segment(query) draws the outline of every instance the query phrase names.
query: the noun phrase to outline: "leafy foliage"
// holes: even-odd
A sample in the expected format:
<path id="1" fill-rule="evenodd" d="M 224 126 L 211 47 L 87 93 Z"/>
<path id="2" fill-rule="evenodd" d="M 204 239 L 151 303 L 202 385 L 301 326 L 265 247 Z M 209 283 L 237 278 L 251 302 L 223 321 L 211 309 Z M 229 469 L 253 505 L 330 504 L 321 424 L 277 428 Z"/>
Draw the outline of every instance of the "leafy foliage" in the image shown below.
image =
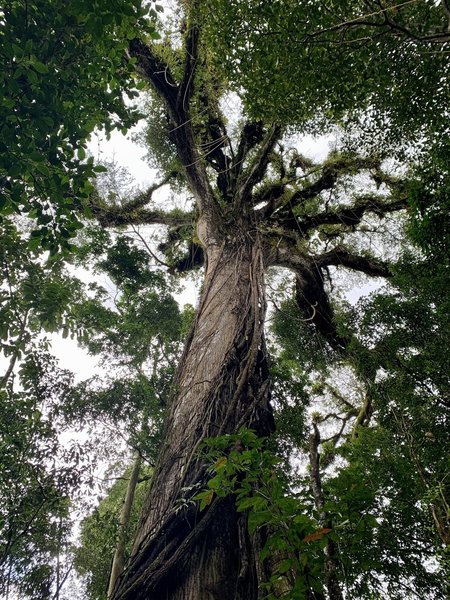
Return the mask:
<path id="1" fill-rule="evenodd" d="M 210 463 L 209 472 L 212 476 L 207 482 L 207 487 L 193 498 L 199 501 L 199 510 L 205 510 L 214 499 L 234 495 L 237 510 L 247 515 L 247 524 L 250 534 L 263 529 L 265 542 L 260 553 L 261 562 L 269 558 L 275 564 L 271 577 L 265 584 L 268 599 L 275 600 L 282 580 L 287 579 L 288 587 L 282 596 L 288 599 L 306 598 L 311 590 L 321 592 L 323 588 L 323 549 L 331 530 L 321 527 L 313 515 L 308 515 L 307 504 L 283 483 L 284 475 L 278 471 L 278 460 L 267 446 L 267 441 L 247 429 L 241 429 L 237 434 L 211 438 L 204 442 L 204 458 Z"/>
<path id="2" fill-rule="evenodd" d="M 57 576 L 57 557 L 67 550 L 71 530 L 70 499 L 86 477 L 82 448 L 78 444 L 62 446 L 59 437 L 63 430 L 59 414 L 60 405 L 68 394 L 73 383 L 69 373 L 59 370 L 45 348 L 35 347 L 22 364 L 20 373 L 21 391 L 4 390 L 0 391 L 0 449 L 2 460 L 0 480 L 0 589 L 2 594 L 15 591 L 22 597 L 48 597 Z"/>
<path id="3" fill-rule="evenodd" d="M 375 124 L 383 139 L 415 138 L 425 132 L 444 132 L 447 128 L 447 111 L 449 96 L 447 49 L 449 41 L 446 32 L 448 13 L 447 3 L 385 1 L 376 3 L 335 0 L 319 3 L 284 0 L 276 2 L 237 0 L 210 0 L 205 3 L 205 27 L 210 43 L 218 48 L 216 55 L 223 63 L 228 77 L 243 95 L 246 106 L 254 117 L 280 121 L 290 126 L 297 124 L 306 128 L 323 126 L 328 121 L 346 117 L 354 120 L 367 111 L 366 127 Z"/>
<path id="4" fill-rule="evenodd" d="M 93 4 L 82 0 L 68 4 L 58 0 L 37 0 L 31 1 L 13 0 L 4 3 L 0 16 L 0 79 L 3 92 L 0 108 L 0 120 L 2 124 L 2 139 L 0 143 L 0 215 L 27 214 L 37 222 L 29 241 L 34 248 L 41 246 L 55 254 L 59 246 L 70 249 L 69 241 L 80 227 L 83 211 L 87 214 L 86 201 L 93 190 L 91 180 L 98 170 L 91 157 L 86 158 L 86 141 L 95 128 L 103 128 L 108 132 L 115 128 L 126 130 L 137 120 L 137 110 L 126 106 L 124 97 L 133 98 L 137 95 L 133 75 L 133 65 L 124 58 L 128 40 L 139 32 L 155 33 L 147 17 L 151 7 L 144 8 L 139 1 L 122 0 L 113 4 L 100 0 Z"/>

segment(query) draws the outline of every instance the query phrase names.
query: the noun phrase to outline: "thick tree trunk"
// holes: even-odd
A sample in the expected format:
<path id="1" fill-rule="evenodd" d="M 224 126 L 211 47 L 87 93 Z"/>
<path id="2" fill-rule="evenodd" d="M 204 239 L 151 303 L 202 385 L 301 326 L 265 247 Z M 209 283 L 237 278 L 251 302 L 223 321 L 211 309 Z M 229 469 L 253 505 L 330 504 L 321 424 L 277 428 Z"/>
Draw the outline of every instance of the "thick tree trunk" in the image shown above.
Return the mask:
<path id="1" fill-rule="evenodd" d="M 233 498 L 216 499 L 201 513 L 192 498 L 207 482 L 206 466 L 198 454 L 200 443 L 206 438 L 235 432 L 243 425 L 253 428 L 261 435 L 268 435 L 273 429 L 273 420 L 269 404 L 269 383 L 263 331 L 265 308 L 263 285 L 264 268 L 259 240 L 250 236 L 247 227 L 243 228 L 225 241 L 209 238 L 204 241 L 207 259 L 204 287 L 196 318 L 181 361 L 176 379 L 174 396 L 165 425 L 164 441 L 154 475 L 151 491 L 142 516 L 130 564 L 120 579 L 114 599 L 191 600 L 252 600 L 258 598 L 258 582 L 260 570 L 254 544 L 247 532 L 243 516 L 236 513 Z"/>

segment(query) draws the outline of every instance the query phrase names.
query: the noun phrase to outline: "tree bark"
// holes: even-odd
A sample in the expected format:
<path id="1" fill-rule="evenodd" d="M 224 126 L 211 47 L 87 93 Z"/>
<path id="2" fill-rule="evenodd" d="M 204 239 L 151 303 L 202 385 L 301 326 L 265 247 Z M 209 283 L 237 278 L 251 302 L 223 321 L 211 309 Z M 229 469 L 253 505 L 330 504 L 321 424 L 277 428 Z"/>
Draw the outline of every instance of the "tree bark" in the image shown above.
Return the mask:
<path id="1" fill-rule="evenodd" d="M 263 330 L 265 312 L 263 259 L 257 232 L 250 236 L 248 223 L 242 222 L 220 239 L 216 227 L 214 237 L 201 224 L 198 229 L 208 259 L 203 290 L 196 317 L 176 376 L 174 394 L 167 417 L 160 456 L 154 472 L 150 494 L 143 511 L 130 563 L 120 579 L 113 600 L 138 599 L 171 600 L 257 600 L 261 567 L 253 543 L 242 520 L 243 516 L 236 513 L 233 498 L 215 499 L 201 513 L 192 498 L 207 484 L 206 466 L 199 454 L 199 447 L 205 438 L 237 432 L 241 426 L 252 427 L 259 435 L 269 435 L 273 429 L 273 419 L 269 403 L 269 380 Z"/>

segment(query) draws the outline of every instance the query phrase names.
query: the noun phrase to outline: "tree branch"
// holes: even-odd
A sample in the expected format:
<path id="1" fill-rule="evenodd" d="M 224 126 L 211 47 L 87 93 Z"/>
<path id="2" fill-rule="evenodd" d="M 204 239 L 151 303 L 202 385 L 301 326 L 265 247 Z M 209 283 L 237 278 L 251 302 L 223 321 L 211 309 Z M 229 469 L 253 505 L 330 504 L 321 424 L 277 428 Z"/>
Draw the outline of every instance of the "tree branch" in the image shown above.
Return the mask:
<path id="1" fill-rule="evenodd" d="M 185 64 L 183 77 L 178 89 L 177 100 L 177 107 L 183 111 L 187 110 L 194 89 L 193 82 L 198 61 L 198 53 L 199 31 L 197 26 L 192 23 L 189 27 L 185 40 Z"/>
<path id="2" fill-rule="evenodd" d="M 140 40 L 135 38 L 129 41 L 129 55 L 137 60 L 136 67 L 136 71 L 147 80 L 152 83 L 153 87 L 162 98 L 170 110 L 172 119 L 176 122 L 176 117 L 178 105 L 177 101 L 178 97 L 179 88 L 174 79 L 168 65 L 155 55 L 150 47 Z"/>
<path id="3" fill-rule="evenodd" d="M 242 206 L 251 193 L 254 186 L 262 180 L 268 164 L 270 154 L 276 142 L 279 138 L 281 133 L 281 128 L 278 124 L 273 124 L 267 134 L 261 145 L 260 150 L 253 164 L 250 168 L 248 172 L 241 176 L 244 180 L 237 190 L 236 197 L 236 203 Z"/>
<path id="4" fill-rule="evenodd" d="M 343 22 L 338 23 L 332 26 L 309 33 L 307 33 L 301 41 L 305 43 L 316 38 L 328 33 L 333 33 L 341 31 L 345 33 L 347 31 L 362 27 L 367 28 L 384 28 L 389 31 L 397 32 L 397 37 L 400 33 L 403 37 L 421 43 L 428 42 L 447 43 L 450 39 L 450 35 L 446 31 L 423 35 L 417 34 L 403 25 L 401 25 L 389 16 L 389 12 L 398 10 L 403 7 L 417 2 L 417 0 L 407 0 L 396 5 L 390 6 L 384 6 L 379 2 L 380 9 Z M 448 1 L 444 0 L 440 5 L 450 18 L 450 7 Z M 340 44 L 346 43 L 339 39 L 331 40 L 327 39 L 328 43 Z M 376 20 L 368 20 L 373 18 L 382 17 L 382 21 Z"/>
<path id="5" fill-rule="evenodd" d="M 129 44 L 129 54 L 137 59 L 136 70 L 140 75 L 150 82 L 165 104 L 172 127 L 169 137 L 176 147 L 180 161 L 185 171 L 188 182 L 202 212 L 214 210 L 214 197 L 202 162 L 203 158 L 197 153 L 195 139 L 189 112 L 188 100 L 192 97 L 192 80 L 195 68 L 198 39 L 198 32 L 194 26 L 189 32 L 186 46 L 187 54 L 186 59 L 185 72 L 180 86 L 178 86 L 167 64 L 157 57 L 150 46 L 137 39 L 131 40 Z"/>
<path id="6" fill-rule="evenodd" d="M 329 266 L 340 266 L 364 273 L 373 277 L 389 277 L 391 274 L 387 264 L 384 262 L 373 257 L 357 255 L 352 253 L 344 247 L 339 246 L 329 252 L 325 253 L 314 258 L 314 262 L 320 269 Z"/>
<path id="7" fill-rule="evenodd" d="M 397 180 L 383 173 L 380 168 L 380 162 L 379 158 L 352 156 L 346 156 L 330 157 L 321 167 L 315 166 L 304 174 L 303 178 L 307 180 L 313 176 L 319 171 L 322 172 L 316 181 L 294 191 L 290 197 L 273 206 L 273 211 L 266 216 L 276 215 L 275 219 L 279 222 L 288 223 L 298 229 L 297 220 L 292 213 L 292 209 L 297 206 L 301 206 L 307 200 L 315 197 L 323 192 L 334 188 L 339 177 L 346 175 L 352 175 L 364 170 L 370 170 L 373 178 L 378 187 L 382 182 L 392 187 L 401 185 Z"/>
<path id="8" fill-rule="evenodd" d="M 236 156 L 231 168 L 234 182 L 236 182 L 241 174 L 244 162 L 250 150 L 263 140 L 263 133 L 264 135 L 263 125 L 261 121 L 256 122 L 248 121 L 242 128 Z"/>
<path id="9" fill-rule="evenodd" d="M 292 214 L 281 221 L 282 224 L 298 230 L 304 235 L 309 231 L 323 225 L 336 225 L 346 227 L 354 227 L 359 224 L 367 213 L 372 213 L 381 218 L 390 213 L 405 209 L 407 206 L 406 195 L 387 203 L 383 198 L 374 194 L 368 194 L 357 198 L 353 206 L 343 208 L 332 211 L 327 210 L 312 216 L 296 217 Z"/>
<path id="10" fill-rule="evenodd" d="M 171 179 L 175 178 L 179 174 L 175 171 L 170 171 L 161 181 L 156 183 L 151 186 L 144 192 L 140 193 L 134 198 L 122 204 L 122 209 L 132 212 L 142 208 L 152 200 L 153 193 L 161 188 L 165 185 L 169 183 Z"/>
<path id="11" fill-rule="evenodd" d="M 0 379 L 0 389 L 4 388 L 8 383 L 9 379 L 13 373 L 15 366 L 20 354 L 20 350 L 19 348 L 25 337 L 25 333 L 29 311 L 27 308 L 21 320 L 20 330 L 17 339 L 15 343 L 15 348 L 11 357 L 9 364 L 5 373 Z"/>
<path id="12" fill-rule="evenodd" d="M 93 211 L 99 223 L 104 227 L 124 227 L 130 225 L 149 225 L 154 224 L 165 225 L 171 227 L 176 227 L 190 224 L 194 221 L 193 213 L 183 213 L 179 211 L 166 212 L 162 210 L 150 210 L 142 208 L 134 211 L 130 211 L 120 206 L 115 207 L 109 206 L 100 206 L 98 205 L 94 207 Z"/>
<path id="13" fill-rule="evenodd" d="M 145 191 L 136 195 L 134 198 L 124 202 L 120 205 L 109 205 L 97 195 L 90 196 L 90 208 L 99 222 L 104 227 L 109 227 L 145 224 L 158 224 L 170 226 L 179 226 L 188 224 L 193 221 L 193 214 L 176 211 L 168 212 L 161 210 L 149 210 L 144 207 L 152 201 L 153 193 L 169 183 L 172 178 L 176 177 L 178 173 L 172 170 L 163 180 L 152 185 Z"/>

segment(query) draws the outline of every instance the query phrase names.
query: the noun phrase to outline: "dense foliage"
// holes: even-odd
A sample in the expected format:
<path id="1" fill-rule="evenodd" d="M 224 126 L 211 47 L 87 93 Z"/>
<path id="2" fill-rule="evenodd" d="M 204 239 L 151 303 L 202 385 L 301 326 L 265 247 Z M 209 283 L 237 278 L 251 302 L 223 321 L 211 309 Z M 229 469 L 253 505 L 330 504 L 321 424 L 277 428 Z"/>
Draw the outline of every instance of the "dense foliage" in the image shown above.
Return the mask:
<path id="1" fill-rule="evenodd" d="M 148 12 L 139 1 L 103 2 L 69 2 L 41 0 L 31 1 L 13 0 L 4 3 L 0 12 L 0 53 L 2 97 L 0 107 L 1 134 L 0 197 L 2 215 L 26 214 L 35 219 L 36 225 L 31 237 L 33 247 L 41 246 L 54 252 L 61 246 L 67 248 L 70 239 L 81 225 L 80 218 L 87 210 L 86 201 L 93 189 L 91 181 L 97 169 L 91 156 L 86 159 L 86 142 L 95 128 L 103 128 L 108 132 L 115 128 L 126 129 L 136 122 L 137 112 L 126 106 L 125 97 L 134 98 L 137 94 L 131 66 L 124 54 L 129 39 L 141 31 L 154 32 L 148 18 Z"/>

